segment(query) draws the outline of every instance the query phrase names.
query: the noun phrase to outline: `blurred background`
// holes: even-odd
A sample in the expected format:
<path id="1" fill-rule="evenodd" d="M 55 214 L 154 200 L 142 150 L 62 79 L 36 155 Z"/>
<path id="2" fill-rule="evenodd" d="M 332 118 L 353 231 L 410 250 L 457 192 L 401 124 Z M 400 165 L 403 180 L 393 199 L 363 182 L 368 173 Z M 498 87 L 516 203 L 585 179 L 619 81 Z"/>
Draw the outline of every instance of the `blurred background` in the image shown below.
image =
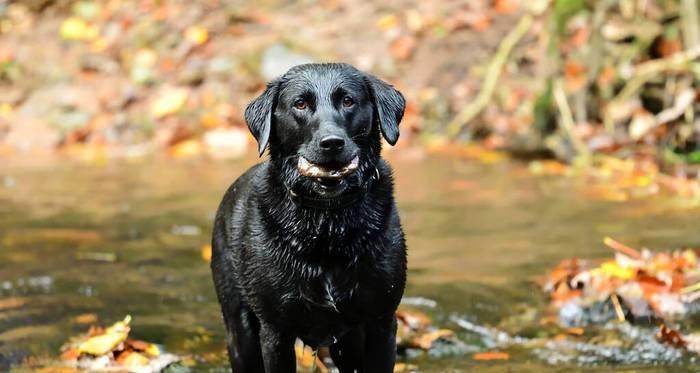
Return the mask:
<path id="1" fill-rule="evenodd" d="M 177 370 L 226 371 L 223 328 L 208 269 L 211 221 L 224 190 L 249 166 L 260 160 L 241 113 L 267 82 L 298 63 L 344 61 L 394 84 L 408 100 L 398 145 L 383 150 L 395 169 L 397 196 L 409 245 L 409 304 L 435 329 L 448 328 L 455 339 L 439 345 L 414 343 L 406 336 L 401 369 L 431 372 L 461 370 L 533 372 L 594 369 L 612 364 L 648 371 L 691 371 L 697 355 L 678 352 L 654 339 L 655 327 L 618 331 L 611 343 L 600 330 L 562 331 L 546 323 L 552 298 L 535 281 L 561 260 L 573 257 L 604 259 L 613 254 L 601 241 L 609 235 L 633 247 L 667 250 L 700 246 L 696 220 L 700 205 L 700 124 L 698 94 L 700 75 L 700 9 L 697 0 L 576 0 L 352 1 L 100 0 L 0 0 L 0 371 L 59 371 L 63 343 L 94 325 L 107 326 L 131 314 L 133 336 L 153 342 L 183 359 Z M 530 338 L 577 337 L 566 346 L 492 338 L 487 329 Z M 696 315 L 673 320 L 684 333 L 697 333 L 700 322 Z M 684 285 L 700 281 L 695 270 Z M 502 355 L 482 355 L 496 349 Z"/>

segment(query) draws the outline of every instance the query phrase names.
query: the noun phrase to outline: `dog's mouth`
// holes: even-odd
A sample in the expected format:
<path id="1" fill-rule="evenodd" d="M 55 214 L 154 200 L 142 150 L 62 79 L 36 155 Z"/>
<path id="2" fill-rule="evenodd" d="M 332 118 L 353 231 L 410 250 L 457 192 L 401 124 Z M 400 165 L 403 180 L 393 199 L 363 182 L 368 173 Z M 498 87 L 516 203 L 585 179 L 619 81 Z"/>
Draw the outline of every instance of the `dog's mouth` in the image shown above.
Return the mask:
<path id="1" fill-rule="evenodd" d="M 355 156 L 349 163 L 335 167 L 326 165 L 322 165 L 314 163 L 302 156 L 299 156 L 297 168 L 300 175 L 314 179 L 323 189 L 326 193 L 336 189 L 340 188 L 344 182 L 344 178 L 357 170 L 359 166 L 359 157 Z"/>
<path id="2" fill-rule="evenodd" d="M 312 178 L 321 179 L 325 181 L 339 181 L 346 176 L 354 172 L 359 166 L 359 157 L 356 156 L 348 163 L 339 167 L 333 167 L 325 166 L 313 163 L 308 160 L 303 156 L 299 156 L 297 167 L 298 170 L 301 175 Z"/>

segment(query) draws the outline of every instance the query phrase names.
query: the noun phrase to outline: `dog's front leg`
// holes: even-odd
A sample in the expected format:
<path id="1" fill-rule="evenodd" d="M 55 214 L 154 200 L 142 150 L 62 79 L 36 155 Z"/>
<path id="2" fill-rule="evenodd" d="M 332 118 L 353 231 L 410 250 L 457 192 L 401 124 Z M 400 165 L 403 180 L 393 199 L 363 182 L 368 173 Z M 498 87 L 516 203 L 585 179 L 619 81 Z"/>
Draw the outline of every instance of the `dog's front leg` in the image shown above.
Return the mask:
<path id="1" fill-rule="evenodd" d="M 294 373 L 296 370 L 296 361 L 294 347 L 294 337 L 287 334 L 270 325 L 262 324 L 260 332 L 260 341 L 264 365 L 266 373 Z"/>
<path id="2" fill-rule="evenodd" d="M 363 373 L 393 373 L 396 356 L 396 329 L 397 325 L 395 315 L 390 317 L 382 318 L 365 324 L 365 331 L 366 335 L 364 368 Z"/>

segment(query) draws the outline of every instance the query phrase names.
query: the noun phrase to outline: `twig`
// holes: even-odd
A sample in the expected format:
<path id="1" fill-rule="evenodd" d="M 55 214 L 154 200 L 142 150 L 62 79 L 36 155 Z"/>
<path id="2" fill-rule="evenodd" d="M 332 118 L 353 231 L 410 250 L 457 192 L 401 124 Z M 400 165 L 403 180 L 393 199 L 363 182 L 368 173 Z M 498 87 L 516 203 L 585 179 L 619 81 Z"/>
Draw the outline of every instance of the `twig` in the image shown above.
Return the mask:
<path id="1" fill-rule="evenodd" d="M 694 293 L 692 292 L 699 291 L 700 289 L 700 282 L 697 283 L 683 288 L 679 291 L 683 294 Z"/>
<path id="2" fill-rule="evenodd" d="M 553 95 L 561 116 L 561 124 L 568 137 L 579 155 L 586 157 L 589 155 L 589 151 L 587 147 L 577 136 L 575 127 L 575 123 L 563 86 L 562 79 L 556 79 L 553 88 Z"/>
<path id="3" fill-rule="evenodd" d="M 606 126 L 612 126 L 612 115 L 611 108 L 619 107 L 624 102 L 628 99 L 652 78 L 665 71 L 679 68 L 688 63 L 696 59 L 700 58 L 700 45 L 690 49 L 676 53 L 668 57 L 661 59 L 649 61 L 640 64 L 635 68 L 633 77 L 629 80 L 623 89 L 610 102 L 607 106 L 605 117 Z"/>
<path id="4" fill-rule="evenodd" d="M 682 0 L 681 9 L 682 32 L 684 40 L 684 44 L 686 48 L 691 48 L 700 46 L 700 25 L 699 27 L 700 17 L 697 0 Z"/>
<path id="5" fill-rule="evenodd" d="M 603 241 L 605 245 L 632 258 L 637 260 L 642 259 L 642 254 L 638 251 L 615 240 L 609 237 L 605 237 Z"/>
<path id="6" fill-rule="evenodd" d="M 615 310 L 618 321 L 623 322 L 626 320 L 623 309 L 622 309 L 620 301 L 617 295 L 617 294 L 614 293 L 610 295 Z"/>
<path id="7" fill-rule="evenodd" d="M 520 19 L 518 23 L 501 42 L 496 53 L 488 67 L 482 88 L 475 100 L 460 111 L 447 126 L 448 136 L 454 136 L 458 134 L 466 123 L 467 123 L 483 110 L 489 102 L 494 92 L 503 68 L 511 52 L 517 43 L 522 39 L 533 23 L 533 18 L 531 14 L 526 14 Z"/>

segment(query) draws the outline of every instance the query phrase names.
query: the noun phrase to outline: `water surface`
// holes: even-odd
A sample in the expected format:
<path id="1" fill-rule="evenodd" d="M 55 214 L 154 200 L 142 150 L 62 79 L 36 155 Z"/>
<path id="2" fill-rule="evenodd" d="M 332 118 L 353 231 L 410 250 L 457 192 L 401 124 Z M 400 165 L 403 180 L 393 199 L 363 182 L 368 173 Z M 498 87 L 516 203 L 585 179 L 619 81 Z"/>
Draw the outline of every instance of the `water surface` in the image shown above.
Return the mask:
<path id="1" fill-rule="evenodd" d="M 64 164 L 28 169 L 0 168 L 0 370 L 29 361 L 56 358 L 65 339 L 88 329 L 81 322 L 95 314 L 98 323 L 109 324 L 129 314 L 133 316 L 133 336 L 164 345 L 170 352 L 193 357 L 196 371 L 226 371 L 223 329 L 207 263 L 201 256 L 201 247 L 209 242 L 212 217 L 225 189 L 254 159 L 231 162 L 149 160 L 126 164 L 88 165 Z M 700 232 L 697 228 L 698 210 L 664 197 L 615 204 L 582 197 L 583 180 L 561 177 L 537 178 L 530 175 L 525 165 L 508 162 L 490 166 L 444 157 L 432 157 L 422 160 L 403 160 L 393 155 L 397 194 L 409 249 L 409 279 L 407 295 L 436 299 L 438 306 L 432 313 L 439 325 L 457 329 L 447 318 L 453 314 L 483 325 L 496 325 L 525 307 L 544 308 L 545 300 L 533 281 L 561 259 L 571 257 L 608 257 L 611 252 L 600 243 L 606 235 L 633 246 L 666 249 L 689 246 L 700 247 Z M 499 372 L 644 371 L 693 371 L 689 364 L 669 366 L 549 366 L 530 352 L 515 349 L 509 362 L 475 363 L 469 355 L 440 358 L 421 357 L 415 361 L 424 372 L 459 371 Z"/>

